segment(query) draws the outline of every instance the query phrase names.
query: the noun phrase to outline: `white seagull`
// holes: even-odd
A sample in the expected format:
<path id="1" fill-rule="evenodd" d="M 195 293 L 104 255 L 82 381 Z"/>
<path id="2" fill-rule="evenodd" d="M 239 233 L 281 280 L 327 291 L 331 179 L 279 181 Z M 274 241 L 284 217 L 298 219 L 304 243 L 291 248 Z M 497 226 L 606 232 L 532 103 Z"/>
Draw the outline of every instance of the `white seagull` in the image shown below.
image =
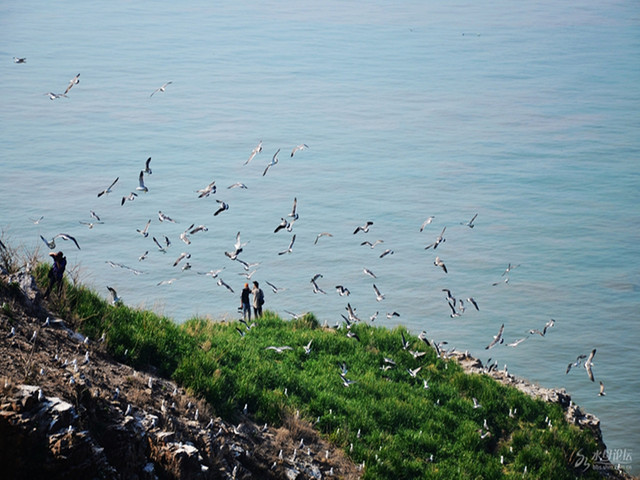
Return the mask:
<path id="1" fill-rule="evenodd" d="M 199 194 L 198 198 L 207 197 L 211 194 L 215 194 L 216 190 L 215 181 L 214 181 L 210 183 L 205 187 L 196 191 L 196 193 L 200 193 Z"/>
<path id="2" fill-rule="evenodd" d="M 430 216 L 424 221 L 420 228 L 420 232 L 422 232 L 427 225 L 431 224 L 434 218 L 435 218 L 434 216 Z"/>
<path id="3" fill-rule="evenodd" d="M 503 343 L 503 341 L 504 341 L 502 336 L 504 328 L 504 324 L 502 324 L 498 333 L 494 338 L 492 342 L 487 346 L 486 345 L 485 349 L 490 349 L 497 344 Z"/>
<path id="4" fill-rule="evenodd" d="M 163 84 L 163 85 L 155 90 L 151 93 L 150 98 L 156 93 L 159 92 L 165 92 L 167 86 L 173 83 L 170 81 Z"/>
<path id="5" fill-rule="evenodd" d="M 465 223 L 463 222 L 461 222 L 461 224 L 469 227 L 470 228 L 474 228 L 474 223 L 473 223 L 478 215 L 477 212 L 471 219 L 470 221 Z"/>
<path id="6" fill-rule="evenodd" d="M 425 249 L 429 249 L 429 248 L 433 247 L 434 250 L 442 243 L 446 241 L 446 240 L 443 236 L 446 229 L 446 225 L 440 234 L 433 243 L 425 247 Z"/>
<path id="7" fill-rule="evenodd" d="M 121 303 L 122 300 L 121 299 L 117 294 L 116 290 L 113 288 L 109 286 L 105 287 L 108 289 L 111 295 L 112 299 L 111 303 L 113 304 L 111 305 L 117 305 L 115 304 Z"/>
<path id="8" fill-rule="evenodd" d="M 60 98 L 67 98 L 67 95 L 63 94 L 57 94 L 52 92 L 48 92 L 43 95 L 45 95 L 49 96 L 50 100 L 54 100 Z"/>
<path id="9" fill-rule="evenodd" d="M 293 148 L 293 149 L 290 156 L 293 157 L 296 152 L 299 151 L 309 148 L 308 145 L 304 144 L 300 144 Z"/>
<path id="10" fill-rule="evenodd" d="M 294 244 L 296 237 L 296 235 L 294 234 L 287 249 L 277 254 L 281 255 L 293 252 L 292 251 L 292 248 Z"/>
<path id="11" fill-rule="evenodd" d="M 373 278 L 377 278 L 377 277 L 372 271 L 365 267 L 363 270 L 364 273 L 372 277 Z"/>
<path id="12" fill-rule="evenodd" d="M 594 380 L 594 376 L 592 370 L 593 363 L 593 359 L 596 353 L 596 349 L 594 348 L 589 355 L 587 359 L 584 364 L 584 366 L 586 370 L 590 380 L 593 382 Z"/>
<path id="13" fill-rule="evenodd" d="M 148 158 L 145 163 L 145 167 L 144 172 L 148 174 L 152 174 L 152 171 L 150 167 L 151 157 L 148 157 Z"/>
<path id="14" fill-rule="evenodd" d="M 102 196 L 102 195 L 111 193 L 113 186 L 118 182 L 119 178 L 118 176 L 112 183 L 111 185 L 102 191 L 97 194 L 98 197 Z"/>
<path id="15" fill-rule="evenodd" d="M 220 206 L 218 209 L 213 215 L 216 216 L 222 212 L 227 210 L 229 209 L 229 205 L 223 201 L 216 199 L 216 201 Z"/>
<path id="16" fill-rule="evenodd" d="M 268 164 L 267 165 L 263 173 L 263 176 L 265 176 L 268 171 L 270 167 L 276 165 L 278 162 L 278 154 L 280 151 L 280 149 L 278 149 L 274 155 L 270 163 Z"/>
<path id="17" fill-rule="evenodd" d="M 136 229 L 137 232 L 141 234 L 144 238 L 148 237 L 148 231 L 151 221 L 151 219 L 149 219 L 145 226 L 142 230 L 138 229 Z"/>
<path id="18" fill-rule="evenodd" d="M 172 223 L 176 223 L 173 219 L 166 215 L 161 211 L 159 211 L 158 214 L 159 220 L 162 222 L 166 221 Z"/>
<path id="19" fill-rule="evenodd" d="M 64 93 L 65 95 L 70 91 L 72 87 L 79 83 L 79 79 L 80 73 L 79 73 L 72 79 L 71 79 L 69 84 Z"/>
<path id="20" fill-rule="evenodd" d="M 133 201 L 137 196 L 138 195 L 134 192 L 131 192 L 129 195 L 123 196 L 121 202 L 121 206 L 123 206 L 124 205 L 126 201 Z"/>
<path id="21" fill-rule="evenodd" d="M 262 140 L 260 140 L 258 144 L 252 151 L 249 157 L 245 163 L 243 164 L 246 165 L 255 157 L 255 155 L 261 152 L 263 147 L 262 146 Z"/>
<path id="22" fill-rule="evenodd" d="M 434 261 L 434 265 L 440 267 L 444 270 L 445 273 L 448 273 L 446 266 L 442 260 L 437 256 L 436 257 Z"/>
<path id="23" fill-rule="evenodd" d="M 367 221 L 363 226 L 359 226 L 354 230 L 353 234 L 357 234 L 360 230 L 361 231 L 365 233 L 368 233 L 369 229 L 369 227 L 373 225 L 373 222 L 371 221 Z"/>
<path id="24" fill-rule="evenodd" d="M 385 295 L 380 292 L 378 288 L 375 284 L 373 284 L 373 288 L 376 296 L 376 300 L 379 302 L 383 300 L 385 297 Z"/>
<path id="25" fill-rule="evenodd" d="M 314 244 L 318 244 L 317 243 L 319 239 L 320 238 L 324 236 L 332 237 L 334 236 L 330 233 L 326 232 L 322 232 L 318 234 L 317 234 L 316 238 L 314 242 Z"/>
<path id="26" fill-rule="evenodd" d="M 144 181 L 144 172 L 142 169 L 139 174 L 139 186 L 135 188 L 138 191 L 148 192 L 148 188 L 145 186 Z"/>

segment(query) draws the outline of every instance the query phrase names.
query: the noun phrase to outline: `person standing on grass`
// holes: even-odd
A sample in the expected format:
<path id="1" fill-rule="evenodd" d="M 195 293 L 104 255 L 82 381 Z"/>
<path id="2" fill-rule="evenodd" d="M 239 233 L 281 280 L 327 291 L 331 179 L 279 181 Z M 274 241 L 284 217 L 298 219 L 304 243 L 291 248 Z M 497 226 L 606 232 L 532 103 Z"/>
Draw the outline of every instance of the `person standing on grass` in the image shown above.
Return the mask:
<path id="1" fill-rule="evenodd" d="M 59 294 L 61 290 L 62 286 L 62 281 L 63 277 L 66 267 L 67 262 L 61 250 L 56 253 L 50 252 L 49 254 L 53 259 L 54 263 L 50 271 L 48 276 L 49 282 L 44 296 L 45 300 L 49 295 L 53 287 L 57 284 L 57 293 Z"/>
<path id="2" fill-rule="evenodd" d="M 245 283 L 243 289 L 241 293 L 241 307 L 243 315 L 244 320 L 249 321 L 251 320 L 251 305 L 250 298 L 251 290 L 248 283 Z"/>
<path id="3" fill-rule="evenodd" d="M 253 287 L 252 291 L 253 295 L 253 304 L 254 314 L 255 318 L 260 318 L 262 315 L 262 307 L 264 303 L 264 295 L 262 289 L 259 288 L 259 283 L 256 281 L 253 282 Z"/>

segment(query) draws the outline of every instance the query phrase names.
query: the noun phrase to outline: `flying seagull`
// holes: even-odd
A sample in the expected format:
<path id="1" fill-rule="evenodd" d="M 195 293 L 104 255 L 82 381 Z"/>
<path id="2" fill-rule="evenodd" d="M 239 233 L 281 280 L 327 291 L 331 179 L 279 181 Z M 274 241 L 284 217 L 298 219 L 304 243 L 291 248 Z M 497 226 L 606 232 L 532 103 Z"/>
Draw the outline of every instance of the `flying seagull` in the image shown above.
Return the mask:
<path id="1" fill-rule="evenodd" d="M 278 154 L 280 151 L 280 149 L 278 149 L 275 154 L 274 154 L 270 163 L 268 164 L 267 165 L 263 173 L 263 176 L 265 176 L 268 171 L 270 167 L 276 165 L 278 162 Z"/>
<path id="2" fill-rule="evenodd" d="M 373 223 L 372 221 L 367 221 L 363 226 L 359 226 L 354 230 L 353 234 L 357 234 L 360 230 L 361 231 L 365 233 L 368 233 L 369 229 L 370 226 L 374 224 Z"/>
<path id="3" fill-rule="evenodd" d="M 434 218 L 435 218 L 434 216 L 430 216 L 424 221 L 420 228 L 420 232 L 422 232 L 427 225 L 431 224 Z"/>
<path id="4" fill-rule="evenodd" d="M 109 286 L 105 287 L 108 289 L 111 295 L 112 299 L 111 303 L 113 304 L 111 305 L 116 305 L 117 303 L 121 303 L 122 300 L 121 299 L 117 294 L 116 290 L 113 288 Z"/>
<path id="5" fill-rule="evenodd" d="M 446 225 L 433 243 L 425 247 L 425 249 L 429 249 L 429 248 L 433 247 L 434 250 L 442 243 L 446 241 L 446 240 L 443 236 L 446 229 Z"/>
<path id="6" fill-rule="evenodd" d="M 440 267 L 444 270 L 445 273 L 448 273 L 446 266 L 442 260 L 437 256 L 436 257 L 434 261 L 434 265 Z"/>
<path id="7" fill-rule="evenodd" d="M 102 191 L 97 194 L 98 197 L 102 196 L 102 195 L 111 193 L 113 186 L 118 182 L 119 178 L 118 176 L 112 183 L 111 185 Z"/>
<path id="8" fill-rule="evenodd" d="M 123 206 L 124 205 L 126 201 L 133 201 L 137 196 L 138 195 L 134 192 L 132 192 L 128 195 L 123 196 L 121 202 L 121 206 Z"/>
<path id="9" fill-rule="evenodd" d="M 258 144 L 252 151 L 249 157 L 245 163 L 243 164 L 246 165 L 255 157 L 255 155 L 261 152 L 263 147 L 262 146 L 262 140 L 260 140 Z"/>
<path id="10" fill-rule="evenodd" d="M 135 188 L 138 191 L 148 192 L 148 188 L 145 186 L 144 181 L 144 172 L 142 169 L 139 174 L 139 186 Z"/>
<path id="11" fill-rule="evenodd" d="M 568 374 L 572 367 L 576 367 L 579 366 L 584 359 L 587 358 L 587 355 L 583 354 L 579 355 L 578 356 L 575 362 L 573 362 L 569 363 L 566 370 L 566 374 Z"/>
<path id="12" fill-rule="evenodd" d="M 377 278 L 377 277 L 372 271 L 365 267 L 364 269 L 363 267 L 363 272 L 368 275 L 372 277 L 373 278 Z"/>
<path id="13" fill-rule="evenodd" d="M 604 391 L 604 385 L 602 381 L 599 382 L 600 386 L 600 389 L 598 395 L 599 396 L 604 396 L 607 394 Z"/>
<path id="14" fill-rule="evenodd" d="M 43 95 L 45 95 L 49 96 L 50 100 L 54 100 L 60 98 L 67 98 L 67 95 L 65 94 L 57 94 L 52 92 L 48 92 Z"/>
<path id="15" fill-rule="evenodd" d="M 503 343 L 504 339 L 502 337 L 503 332 L 504 328 L 504 324 L 502 324 L 498 333 L 494 338 L 492 342 L 487 346 L 486 345 L 485 349 L 490 349 L 496 345 L 497 344 Z"/>
<path id="16" fill-rule="evenodd" d="M 473 223 L 478 215 L 477 212 L 471 219 L 468 223 L 461 222 L 461 224 L 469 227 L 470 228 L 474 228 L 474 223 Z"/>
<path id="17" fill-rule="evenodd" d="M 152 174 L 152 171 L 150 167 L 151 157 L 148 157 L 148 158 L 145 163 L 145 167 L 144 172 L 148 174 Z"/>
<path id="18" fill-rule="evenodd" d="M 173 219 L 166 215 L 161 211 L 159 211 L 158 214 L 159 220 L 162 222 L 166 221 L 171 223 L 175 223 L 175 221 Z"/>
<path id="19" fill-rule="evenodd" d="M 17 57 L 13 57 L 14 63 L 21 64 L 23 64 L 27 62 L 27 59 L 24 57 L 21 58 Z"/>
<path id="20" fill-rule="evenodd" d="M 196 191 L 196 193 L 200 193 L 199 194 L 198 198 L 207 197 L 211 194 L 215 194 L 216 190 L 215 181 L 214 181 L 210 183 L 205 187 Z"/>
<path id="21" fill-rule="evenodd" d="M 153 91 L 151 95 L 150 94 L 150 99 L 155 93 L 160 92 L 165 92 L 167 86 L 173 83 L 170 81 L 165 83 L 162 86 Z"/>
<path id="22" fill-rule="evenodd" d="M 221 279 L 223 278 L 218 278 L 217 283 L 217 285 L 222 286 L 223 286 L 232 293 L 234 293 L 234 290 L 226 283 Z"/>
<path id="23" fill-rule="evenodd" d="M 220 206 L 213 215 L 216 216 L 222 212 L 227 210 L 229 209 L 229 205 L 223 201 L 216 199 L 216 201 Z"/>
<path id="24" fill-rule="evenodd" d="M 319 239 L 320 238 L 324 236 L 332 237 L 334 236 L 330 233 L 326 232 L 320 232 L 316 237 L 314 244 L 318 244 L 317 243 Z"/>
<path id="25" fill-rule="evenodd" d="M 587 359 L 584 364 L 584 366 L 586 370 L 590 380 L 593 382 L 594 380 L 594 376 L 592 370 L 593 363 L 593 359 L 596 353 L 596 349 L 594 348 L 589 355 Z"/>
<path id="26" fill-rule="evenodd" d="M 379 302 L 383 300 L 385 297 L 385 295 L 380 292 L 378 288 L 375 284 L 373 284 L 373 288 L 376 296 L 376 300 Z"/>
<path id="27" fill-rule="evenodd" d="M 80 73 L 79 73 L 72 79 L 71 79 L 69 84 L 64 93 L 65 95 L 70 91 L 72 87 L 79 83 L 79 79 Z"/>
<path id="28" fill-rule="evenodd" d="M 75 238 L 68 234 L 62 233 L 60 233 L 53 238 L 61 238 L 67 241 L 69 240 L 73 242 L 80 251 L 80 247 L 78 243 Z"/>
<path id="29" fill-rule="evenodd" d="M 148 230 L 151 222 L 150 218 L 143 229 L 141 231 L 140 229 L 136 229 L 136 231 L 146 238 L 148 235 Z"/>
<path id="30" fill-rule="evenodd" d="M 296 152 L 304 149 L 309 148 L 308 145 L 304 144 L 300 144 L 293 148 L 293 149 L 290 156 L 293 157 Z"/>
<path id="31" fill-rule="evenodd" d="M 296 235 L 294 234 L 287 249 L 278 253 L 280 255 L 281 255 L 292 252 L 292 248 L 294 244 L 296 237 Z"/>

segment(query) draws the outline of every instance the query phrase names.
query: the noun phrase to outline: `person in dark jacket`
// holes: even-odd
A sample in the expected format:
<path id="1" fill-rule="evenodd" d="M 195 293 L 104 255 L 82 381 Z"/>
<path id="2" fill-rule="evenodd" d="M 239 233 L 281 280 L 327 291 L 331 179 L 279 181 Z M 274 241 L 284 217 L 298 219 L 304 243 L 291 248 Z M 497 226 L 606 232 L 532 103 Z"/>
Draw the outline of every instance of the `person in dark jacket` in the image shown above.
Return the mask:
<path id="1" fill-rule="evenodd" d="M 245 283 L 243 289 L 241 293 L 241 308 L 243 315 L 244 321 L 251 321 L 251 305 L 250 298 L 251 290 L 248 283 Z"/>
<path id="2" fill-rule="evenodd" d="M 57 254 L 52 252 L 48 254 L 53 258 L 53 264 L 52 268 L 49 272 L 49 277 L 48 275 L 49 283 L 43 298 L 48 298 L 49 295 L 53 287 L 56 286 L 57 293 L 59 294 L 61 290 L 63 282 L 62 281 L 63 277 L 66 267 L 67 261 L 62 252 L 58 250 Z"/>

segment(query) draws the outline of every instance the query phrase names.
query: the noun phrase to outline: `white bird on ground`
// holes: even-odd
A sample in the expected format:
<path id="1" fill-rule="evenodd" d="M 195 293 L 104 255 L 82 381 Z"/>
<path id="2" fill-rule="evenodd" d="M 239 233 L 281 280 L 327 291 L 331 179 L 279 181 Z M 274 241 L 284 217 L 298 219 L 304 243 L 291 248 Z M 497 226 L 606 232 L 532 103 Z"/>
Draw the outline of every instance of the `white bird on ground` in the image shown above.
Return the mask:
<path id="1" fill-rule="evenodd" d="M 275 352 L 280 354 L 287 350 L 293 350 L 293 348 L 289 346 L 269 346 L 264 349 L 266 350 L 274 350 Z"/>
<path id="2" fill-rule="evenodd" d="M 151 93 L 150 98 L 156 93 L 159 92 L 165 92 L 166 88 L 168 85 L 172 84 L 172 81 L 171 81 L 164 83 L 164 84 L 155 90 Z"/>

